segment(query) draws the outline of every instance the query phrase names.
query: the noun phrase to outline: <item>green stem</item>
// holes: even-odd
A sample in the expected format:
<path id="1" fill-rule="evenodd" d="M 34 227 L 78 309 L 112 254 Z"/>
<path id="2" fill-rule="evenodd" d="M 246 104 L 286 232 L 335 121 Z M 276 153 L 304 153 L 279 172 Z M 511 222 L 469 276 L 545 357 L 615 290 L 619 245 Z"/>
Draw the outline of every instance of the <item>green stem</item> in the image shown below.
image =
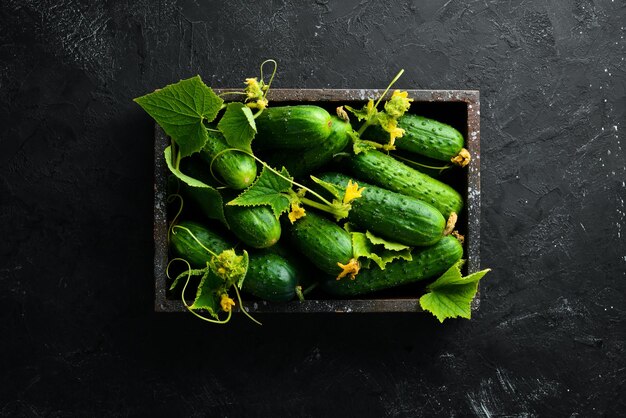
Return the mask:
<path id="1" fill-rule="evenodd" d="M 234 289 L 239 303 L 240 311 L 244 313 L 251 320 L 259 325 L 263 324 L 257 320 L 249 314 L 246 310 L 243 305 L 241 296 L 237 287 L 238 286 L 233 286 Z"/>
<path id="2" fill-rule="evenodd" d="M 187 228 L 179 225 L 176 225 L 172 227 L 172 231 L 175 229 L 181 229 L 185 231 L 205 250 L 211 255 L 214 257 L 218 257 L 218 255 L 203 245 L 191 231 Z"/>
<path id="3" fill-rule="evenodd" d="M 307 295 L 319 285 L 319 282 L 316 282 L 314 283 L 302 291 L 303 296 L 304 295 Z"/>
<path id="4" fill-rule="evenodd" d="M 202 275 L 207 269 L 191 269 L 190 270 L 188 266 L 188 270 L 181 273 L 175 278 L 169 289 L 170 291 L 174 289 L 178 283 L 178 282 L 185 274 L 192 275 Z M 170 281 L 172 278 L 170 275 L 170 268 L 173 263 L 177 261 L 184 261 L 189 267 L 189 263 L 185 259 L 181 258 L 172 258 L 168 263 L 166 267 L 166 276 Z"/>
<path id="5" fill-rule="evenodd" d="M 442 171 L 450 168 L 452 166 L 448 164 L 447 164 L 443 166 L 432 166 L 420 163 L 401 156 L 394 154 L 393 157 L 398 159 L 418 166 L 435 170 L 439 170 Z"/>
<path id="6" fill-rule="evenodd" d="M 305 204 L 305 205 L 313 207 L 336 216 L 337 214 L 336 212 L 332 210 L 332 208 L 327 205 L 314 201 L 304 197 L 300 197 L 299 199 L 301 203 Z"/>
<path id="7" fill-rule="evenodd" d="M 181 195 L 177 194 L 173 194 L 168 197 L 168 203 L 170 203 L 174 200 L 171 198 L 176 198 L 176 197 L 180 199 L 180 205 L 178 210 L 171 223 L 170 222 L 170 226 L 168 229 L 168 235 L 167 233 L 168 238 L 170 237 L 172 230 L 172 228 L 176 225 L 176 221 L 177 221 L 183 209 L 184 201 Z"/>
<path id="8" fill-rule="evenodd" d="M 283 175 L 279 172 L 257 157 L 252 154 L 242 150 L 236 149 L 232 149 L 243 152 L 249 155 L 265 167 L 283 179 L 298 187 L 303 189 L 315 196 L 327 205 L 332 207 L 332 203 L 316 192 L 301 184 Z"/>
<path id="9" fill-rule="evenodd" d="M 267 85 L 267 88 L 264 93 L 263 98 L 267 98 L 266 97 L 271 85 L 277 71 L 277 63 L 276 61 L 272 59 L 268 59 L 263 62 L 260 67 L 260 77 L 262 81 L 264 77 L 263 72 L 263 68 L 266 63 L 272 63 L 274 64 L 274 68 L 271 76 L 269 81 Z"/>
<path id="10" fill-rule="evenodd" d="M 333 204 L 318 193 L 286 176 L 282 175 L 280 172 L 273 168 L 250 152 L 235 148 L 228 148 L 219 152 L 214 158 L 226 152 L 235 151 L 243 153 L 250 156 L 260 163 L 264 167 L 265 167 L 278 176 L 296 186 L 305 190 L 313 195 L 319 199 L 323 202 L 329 207 L 327 212 L 334 214 L 336 213 L 332 211 Z"/>
<path id="11" fill-rule="evenodd" d="M 380 97 L 376 103 L 375 106 L 377 108 L 380 102 L 386 95 L 389 90 L 396 81 L 401 77 L 404 72 L 404 69 L 401 69 L 400 71 L 390 83 L 384 92 Z"/>
<path id="12" fill-rule="evenodd" d="M 357 131 L 357 135 L 361 136 L 362 134 L 371 124 L 369 121 L 366 121 L 360 128 L 358 132 Z"/>
<path id="13" fill-rule="evenodd" d="M 231 92 L 223 92 L 218 95 L 221 97 L 227 95 L 243 95 L 247 94 L 244 92 L 235 91 Z"/>

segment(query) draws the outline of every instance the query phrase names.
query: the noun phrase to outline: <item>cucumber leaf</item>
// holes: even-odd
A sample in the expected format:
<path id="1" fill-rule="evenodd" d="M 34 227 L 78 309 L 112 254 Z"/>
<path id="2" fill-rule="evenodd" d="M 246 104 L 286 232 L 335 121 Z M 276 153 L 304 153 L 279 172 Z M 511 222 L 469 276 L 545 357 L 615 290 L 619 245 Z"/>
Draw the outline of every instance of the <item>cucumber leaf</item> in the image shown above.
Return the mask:
<path id="1" fill-rule="evenodd" d="M 396 259 L 403 259 L 408 261 L 412 260 L 411 249 L 401 244 L 391 243 L 376 237 L 368 232 L 364 233 L 360 232 L 351 232 L 353 251 L 353 257 L 358 258 L 364 257 L 375 262 L 382 271 L 388 263 Z M 384 244 L 379 243 L 384 242 L 387 246 L 399 249 L 395 250 L 386 248 Z M 371 237 L 373 237 L 377 243 L 372 242 Z"/>
<path id="2" fill-rule="evenodd" d="M 178 284 L 182 280 L 180 279 L 185 278 L 188 276 L 201 275 L 205 274 L 206 270 L 206 268 L 202 268 L 204 269 L 189 269 L 180 273 L 174 280 L 171 285 L 169 289 L 170 291 L 175 289 Z"/>
<path id="3" fill-rule="evenodd" d="M 377 245 L 382 245 L 385 249 L 393 251 L 401 251 L 406 250 L 411 248 L 406 245 L 394 242 L 391 242 L 382 238 L 376 236 L 367 230 L 366 233 L 367 238 L 372 244 Z"/>
<path id="4" fill-rule="evenodd" d="M 320 179 L 312 175 L 310 177 L 314 182 L 322 187 L 330 193 L 334 198 L 339 199 L 341 200 L 343 196 L 344 192 L 338 188 L 335 184 L 330 183 Z"/>
<path id="5" fill-rule="evenodd" d="M 168 146 L 164 152 L 166 163 L 171 172 L 183 183 L 182 187 L 193 191 L 193 198 L 196 203 L 209 218 L 220 220 L 226 224 L 223 207 L 223 199 L 219 191 L 211 186 L 195 178 L 182 173 L 175 165 L 173 159 L 171 146 Z"/>
<path id="6" fill-rule="evenodd" d="M 227 205 L 250 206 L 269 205 L 277 219 L 281 214 L 289 209 L 291 201 L 289 197 L 283 194 L 291 190 L 291 182 L 283 178 L 264 166 L 259 176 L 252 185 L 236 198 L 227 203 Z M 281 173 L 283 176 L 291 179 L 287 170 L 283 167 Z"/>
<path id="7" fill-rule="evenodd" d="M 374 120 L 374 119 L 378 113 L 378 111 L 375 106 L 374 100 L 370 99 L 361 109 L 355 109 L 348 105 L 344 106 L 346 109 L 356 116 L 359 121 L 365 120 L 367 124 Z"/>
<path id="8" fill-rule="evenodd" d="M 233 102 L 228 104 L 225 112 L 218 124 L 218 128 L 224 136 L 229 146 L 252 153 L 251 142 L 256 133 L 256 124 L 251 109 L 240 102 Z"/>
<path id="9" fill-rule="evenodd" d="M 206 310 L 213 318 L 218 319 L 218 315 L 220 304 L 220 299 L 222 291 L 220 290 L 224 283 L 220 278 L 207 268 L 199 284 L 194 302 L 189 308 L 193 310 Z"/>
<path id="10" fill-rule="evenodd" d="M 181 172 L 180 169 L 176 167 L 175 157 L 172 153 L 172 146 L 170 145 L 164 150 L 164 154 L 167 166 L 172 173 L 179 179 L 189 186 L 203 188 L 213 189 L 214 188 L 205 183 L 197 179 L 187 175 Z"/>
<path id="11" fill-rule="evenodd" d="M 163 129 L 178 145 L 182 156 L 188 156 L 202 149 L 208 138 L 207 132 L 203 122 L 210 122 L 214 120 L 222 106 L 223 100 L 214 93 L 212 89 L 204 84 L 199 76 L 191 78 L 172 84 L 148 94 L 134 99 Z"/>
<path id="12" fill-rule="evenodd" d="M 471 302 L 475 296 L 478 288 L 478 281 L 491 269 L 485 269 L 462 278 L 461 269 L 463 261 L 459 260 L 440 277 L 428 286 L 429 293 L 423 295 L 420 299 L 420 304 L 423 309 L 432 313 L 441 322 L 448 318 L 460 317 L 470 319 L 471 315 Z"/>
<path id="13" fill-rule="evenodd" d="M 370 141 L 358 139 L 354 140 L 353 141 L 353 151 L 355 155 L 372 150 L 376 150 L 376 149 L 380 148 L 380 146 Z"/>

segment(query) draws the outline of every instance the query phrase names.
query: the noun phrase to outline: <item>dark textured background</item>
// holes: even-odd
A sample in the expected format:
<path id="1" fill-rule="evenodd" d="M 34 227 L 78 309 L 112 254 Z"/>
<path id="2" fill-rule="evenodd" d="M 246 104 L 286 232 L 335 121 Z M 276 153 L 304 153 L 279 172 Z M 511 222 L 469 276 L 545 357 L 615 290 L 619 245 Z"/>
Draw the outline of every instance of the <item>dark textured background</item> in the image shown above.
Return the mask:
<path id="1" fill-rule="evenodd" d="M 193 1 L 2 1 L 0 13 L 0 416 L 142 416 L 352 416 L 617 416 L 626 412 L 626 207 L 626 173 L 621 142 L 626 122 L 625 63 L 626 4 L 622 1 L 477 1 L 379 2 L 331 1 L 215 2 Z M 268 56 L 280 61 L 275 87 L 382 88 L 401 67 L 407 69 L 398 87 L 481 90 L 483 218 L 482 263 L 494 269 L 485 279 L 480 310 L 471 321 L 449 321 L 443 327 L 426 315 L 265 316 L 263 328 L 237 316 L 228 327 L 209 327 L 190 316 L 152 313 L 152 121 L 130 99 L 197 72 L 214 87 L 236 86 Z"/>

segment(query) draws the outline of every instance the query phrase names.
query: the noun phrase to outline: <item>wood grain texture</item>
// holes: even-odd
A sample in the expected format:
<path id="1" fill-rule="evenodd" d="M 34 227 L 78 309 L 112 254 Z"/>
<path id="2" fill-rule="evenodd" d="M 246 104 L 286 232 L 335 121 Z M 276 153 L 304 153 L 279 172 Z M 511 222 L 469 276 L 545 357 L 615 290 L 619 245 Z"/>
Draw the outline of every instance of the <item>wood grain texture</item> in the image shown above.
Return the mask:
<path id="1" fill-rule="evenodd" d="M 626 7 L 623 1 L 604 0 L 371 2 L 344 1 L 206 2 L 165 0 L 121 2 L 8 0 L 0 3 L 0 267 L 0 415 L 5 416 L 333 416 L 420 417 L 443 416 L 621 416 L 626 408 L 626 303 L 626 174 L 622 144 L 626 110 L 624 46 Z M 443 326 L 423 314 L 262 316 L 263 328 L 237 317 L 228 327 L 209 327 L 189 316 L 163 316 L 153 312 L 152 210 L 153 206 L 153 123 L 130 99 L 197 72 L 214 87 L 231 87 L 256 71 L 261 60 L 271 57 L 280 61 L 275 87 L 334 88 L 383 88 L 401 67 L 406 69 L 398 88 L 481 90 L 481 177 L 482 191 L 481 264 L 493 269 L 482 285 L 481 308 L 471 321 L 449 321 Z"/>

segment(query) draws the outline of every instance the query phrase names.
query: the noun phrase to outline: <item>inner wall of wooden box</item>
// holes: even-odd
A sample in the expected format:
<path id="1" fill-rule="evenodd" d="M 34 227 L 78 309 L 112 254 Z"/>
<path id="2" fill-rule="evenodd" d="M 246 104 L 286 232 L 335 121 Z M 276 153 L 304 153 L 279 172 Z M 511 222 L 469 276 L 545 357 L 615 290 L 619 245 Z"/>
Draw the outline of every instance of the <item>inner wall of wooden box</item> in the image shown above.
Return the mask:
<path id="1" fill-rule="evenodd" d="M 365 295 L 359 300 L 338 300 L 320 291 L 311 293 L 308 300 L 304 302 L 296 301 L 280 304 L 269 304 L 261 301 L 249 300 L 245 305 L 250 311 L 287 312 L 389 312 L 418 311 L 417 298 L 423 293 L 424 281 L 397 288 L 382 291 L 372 295 Z M 169 142 L 161 130 L 157 128 L 155 140 L 155 307 L 157 311 L 184 311 L 178 292 L 170 293 L 166 288 L 165 266 L 167 265 L 167 208 L 165 203 L 167 168 L 163 162 L 162 151 Z M 478 192 L 479 184 L 477 178 L 472 179 L 472 172 L 479 173 L 478 169 L 469 170 L 453 169 L 445 171 L 441 179 L 455 188 L 465 197 L 468 203 L 459 217 L 457 224 L 457 230 L 466 237 L 465 257 L 469 259 L 464 272 L 478 271 L 478 231 L 479 211 Z M 413 101 L 410 112 L 434 119 L 452 126 L 459 130 L 467 140 L 467 145 L 473 156 L 479 154 L 477 132 L 469 132 L 477 129 L 478 120 L 471 120 L 472 112 L 477 119 L 477 102 L 470 93 L 466 100 L 450 101 Z M 315 94 L 293 93 L 283 90 L 276 93 L 277 98 L 290 98 L 286 100 L 273 100 L 270 105 L 274 106 L 304 104 L 314 104 L 325 108 L 333 115 L 338 105 L 347 104 L 359 108 L 364 102 L 360 100 L 345 100 L 355 95 L 345 94 L 343 100 L 335 94 L 324 91 L 328 95 L 321 100 L 311 100 Z M 290 100 L 294 94 L 305 96 L 307 100 Z M 479 301 L 477 297 L 473 306 L 476 310 Z"/>

